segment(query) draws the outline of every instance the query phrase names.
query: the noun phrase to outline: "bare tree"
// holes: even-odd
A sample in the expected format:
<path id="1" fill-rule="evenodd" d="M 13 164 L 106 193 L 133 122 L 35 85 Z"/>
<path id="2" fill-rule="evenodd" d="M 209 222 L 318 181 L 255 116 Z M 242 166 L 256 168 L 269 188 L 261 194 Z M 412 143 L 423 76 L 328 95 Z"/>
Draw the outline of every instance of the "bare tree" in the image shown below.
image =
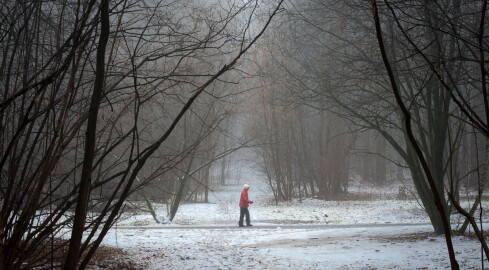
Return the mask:
<path id="1" fill-rule="evenodd" d="M 231 3 L 219 9 L 207 9 L 198 1 L 187 3 L 176 1 L 147 2 L 125 0 L 117 2 L 102 1 L 100 6 L 93 0 L 88 1 L 36 2 L 9 1 L 2 4 L 2 26 L 0 36 L 1 59 L 0 73 L 3 92 L 0 101 L 0 122 L 3 128 L 0 132 L 1 172 L 0 190 L 2 206 L 0 214 L 0 257 L 2 269 L 24 269 L 49 265 L 53 268 L 59 268 L 64 260 L 66 269 L 85 268 L 107 232 L 117 219 L 128 197 L 184 161 L 193 148 L 177 149 L 167 144 L 180 121 L 202 93 L 225 73 L 233 69 L 238 61 L 262 35 L 281 6 L 279 1 L 254 36 L 247 30 L 259 10 L 256 2 L 252 1 L 238 5 Z M 229 25 L 245 12 L 247 19 L 242 27 L 230 29 Z M 60 232 L 72 228 L 72 239 L 67 241 Z M 71 241 L 69 253 L 59 252 Z M 55 258 L 54 254 L 60 254 L 66 258 Z M 147 114 L 157 110 L 159 114 Z"/>
<path id="2" fill-rule="evenodd" d="M 451 232 L 449 220 L 447 219 L 444 207 L 440 199 L 440 195 L 430 168 L 418 143 L 414 135 L 411 125 L 411 114 L 405 105 L 398 88 L 394 73 L 390 64 L 384 44 L 378 12 L 378 7 L 376 1 L 372 0 L 372 7 L 375 26 L 378 41 L 383 61 L 387 71 L 396 100 L 404 115 L 404 121 L 409 139 L 418 157 L 431 189 L 437 209 L 442 218 L 446 241 L 451 263 L 452 269 L 459 269 L 458 263 L 456 260 L 452 242 L 451 239 Z"/>
<path id="3" fill-rule="evenodd" d="M 262 48 L 263 53 L 258 64 L 260 75 L 255 83 L 262 86 L 261 95 L 257 95 L 251 100 L 253 108 L 250 112 L 250 120 L 247 127 L 250 133 L 257 132 L 265 135 L 255 152 L 258 167 L 264 174 L 274 194 L 276 202 L 292 200 L 293 198 L 316 197 L 329 200 L 336 199 L 347 190 L 350 173 L 350 153 L 355 137 L 346 123 L 332 113 L 321 110 L 297 101 L 296 97 L 286 90 L 293 86 L 281 70 L 270 64 L 274 61 L 267 56 L 268 48 Z"/>
<path id="4" fill-rule="evenodd" d="M 357 133 L 357 145 L 381 159 L 394 161 L 396 165 L 405 166 L 409 169 L 418 195 L 433 225 L 435 233 L 443 234 L 443 221 L 437 210 L 430 188 L 416 154 L 410 142 L 406 128 L 402 123 L 404 116 L 395 103 L 395 98 L 390 89 L 388 77 L 378 70 L 383 70 L 378 53 L 370 49 L 376 47 L 370 9 L 365 1 L 340 1 L 327 4 L 315 0 L 306 5 L 300 5 L 299 1 L 289 3 L 291 12 L 287 16 L 288 23 L 280 24 L 289 35 L 281 36 L 271 52 L 275 63 L 285 71 L 291 84 L 290 91 L 301 102 L 322 110 L 333 112 L 352 124 L 356 130 L 375 130 L 375 136 L 380 136 L 389 146 L 389 150 L 381 143 L 373 147 L 367 132 Z M 428 157 L 427 161 L 432 173 L 448 219 L 450 212 L 450 206 L 445 193 L 451 155 L 458 152 L 465 126 L 462 122 L 448 116 L 453 115 L 458 118 L 465 117 L 458 109 L 451 105 L 453 100 L 434 76 L 426 76 L 426 66 L 419 66 L 419 61 L 403 38 L 392 17 L 387 16 L 383 33 L 387 46 L 386 52 L 392 60 L 392 66 L 401 94 L 411 101 L 408 106 L 411 110 L 413 130 L 420 143 L 421 150 Z M 422 43 L 431 61 L 442 61 L 455 57 L 456 39 L 451 35 L 442 35 L 434 29 L 449 19 L 439 17 L 450 12 L 456 14 L 461 8 L 457 1 L 444 4 L 441 10 L 426 1 L 418 4 L 396 3 L 406 15 L 406 21 L 413 20 L 413 24 L 422 35 L 416 35 L 416 42 Z M 387 173 L 384 162 L 375 162 L 363 159 L 364 166 L 357 169 L 368 180 L 376 171 L 383 172 L 374 178 L 384 179 Z M 461 74 L 462 66 L 449 64 L 459 76 L 453 78 L 454 82 L 461 83 L 466 79 Z M 456 181 L 454 187 L 457 191 L 460 181 Z M 388 154 L 392 149 L 397 155 Z M 421 21 L 427 23 L 420 25 L 415 23 Z M 453 132 L 453 136 L 449 139 L 449 132 Z M 468 93 L 466 97 L 475 95 Z"/>

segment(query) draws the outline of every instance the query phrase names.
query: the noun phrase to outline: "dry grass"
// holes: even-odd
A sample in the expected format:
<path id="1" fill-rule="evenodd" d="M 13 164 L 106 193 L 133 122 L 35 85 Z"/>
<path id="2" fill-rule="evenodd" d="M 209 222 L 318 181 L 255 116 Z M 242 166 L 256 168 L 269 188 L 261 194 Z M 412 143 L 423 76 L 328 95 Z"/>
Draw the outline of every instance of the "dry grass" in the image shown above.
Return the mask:
<path id="1" fill-rule="evenodd" d="M 437 238 L 444 239 L 444 235 L 437 235 L 433 232 L 424 232 L 422 233 L 415 233 L 402 235 L 398 236 L 383 238 L 384 241 L 389 242 L 416 242 L 429 239 L 433 239 Z M 468 239 L 475 240 L 477 240 L 477 236 L 472 232 L 468 232 L 468 229 L 467 231 L 463 236 Z M 487 241 L 489 238 L 489 231 L 484 231 L 484 237 Z M 452 235 L 452 236 L 456 236 L 458 232 L 454 231 L 453 230 Z"/>
<path id="2" fill-rule="evenodd" d="M 144 269 L 144 266 L 139 263 L 135 263 L 127 252 L 120 248 L 113 247 L 101 246 L 97 250 L 89 264 L 87 269 L 103 269 L 118 270 L 127 269 L 129 270 Z"/>
<path id="3" fill-rule="evenodd" d="M 433 232 L 424 232 L 422 233 L 415 233 L 407 234 L 396 236 L 383 238 L 384 241 L 389 242 L 398 242 L 396 243 L 405 242 L 416 242 L 429 239 L 433 239 L 438 236 Z"/>
<path id="4" fill-rule="evenodd" d="M 99 269 L 120 270 L 124 269 L 131 270 L 135 270 L 144 269 L 144 265 L 135 262 L 131 257 L 129 253 L 120 248 L 104 246 L 100 246 L 90 261 L 86 269 Z M 36 255 L 31 257 L 31 267 L 34 269 L 51 269 L 49 268 L 59 269 L 64 261 L 68 248 L 68 244 L 67 240 L 61 239 L 54 239 L 54 243 L 50 241 L 46 244 L 38 248 Z"/>

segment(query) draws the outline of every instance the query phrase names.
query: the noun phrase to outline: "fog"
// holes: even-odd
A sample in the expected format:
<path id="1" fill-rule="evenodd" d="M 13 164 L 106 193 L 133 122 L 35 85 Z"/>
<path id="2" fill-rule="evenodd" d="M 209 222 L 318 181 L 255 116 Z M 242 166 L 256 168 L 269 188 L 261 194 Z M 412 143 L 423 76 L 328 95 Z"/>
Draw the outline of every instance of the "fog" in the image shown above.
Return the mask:
<path id="1" fill-rule="evenodd" d="M 489 249 L 484 238 L 487 169 L 489 164 L 489 100 L 487 86 L 489 42 L 487 34 L 487 1 L 360 1 L 356 0 L 190 1 L 85 0 L 45 2 L 7 1 L 1 4 L 0 47 L 0 84 L 3 90 L 0 99 L 0 205 L 0 269 L 90 268 L 111 239 L 114 225 L 131 215 L 161 226 L 185 225 L 178 217 L 183 205 L 203 204 L 206 208 L 223 201 L 231 202 L 227 192 L 235 192 L 237 202 L 244 183 L 258 188 L 263 212 L 308 201 L 326 213 L 332 202 L 358 203 L 367 209 L 371 203 L 388 198 L 388 204 L 416 203 L 413 209 L 433 234 L 443 239 L 447 267 L 459 269 L 453 238 L 473 233 L 472 241 L 481 246 L 482 254 L 465 267 L 488 263 Z M 237 205 L 217 208 L 231 217 L 241 211 Z M 296 219 L 292 222 L 328 225 L 330 220 Z M 412 224 L 414 219 L 397 221 L 397 215 L 393 223 Z M 195 268 L 214 267 L 199 261 Z M 403 267 L 396 264 L 369 267 Z M 384 195 L 364 190 L 380 190 Z M 371 223 L 386 221 L 382 217 Z"/>

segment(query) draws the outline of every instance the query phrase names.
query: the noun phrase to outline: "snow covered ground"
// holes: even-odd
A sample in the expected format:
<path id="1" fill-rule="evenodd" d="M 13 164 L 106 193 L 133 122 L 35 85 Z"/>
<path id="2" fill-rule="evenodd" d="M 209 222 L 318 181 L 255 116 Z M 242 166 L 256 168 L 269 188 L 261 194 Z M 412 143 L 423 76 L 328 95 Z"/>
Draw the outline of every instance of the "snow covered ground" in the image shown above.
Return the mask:
<path id="1" fill-rule="evenodd" d="M 254 202 L 249 208 L 253 223 L 262 225 L 287 224 L 374 224 L 397 223 L 429 223 L 429 218 L 417 200 L 400 200 L 394 199 L 398 189 L 399 185 L 392 185 L 386 188 L 368 187 L 355 184 L 350 189 L 351 194 L 358 194 L 362 192 L 374 198 L 374 200 L 362 200 L 326 201 L 314 199 L 297 200 L 275 204 L 268 186 L 260 184 L 250 186 L 249 196 Z M 227 186 L 210 193 L 209 198 L 210 204 L 198 203 L 181 205 L 171 225 L 175 226 L 182 225 L 200 225 L 204 226 L 215 225 L 223 225 L 227 226 L 236 225 L 239 214 L 238 202 L 242 186 Z M 118 225 L 123 226 L 159 226 L 148 213 L 137 214 L 132 213 L 124 216 Z M 153 205 L 161 221 L 167 216 L 167 206 L 162 204 Z M 464 220 L 461 215 L 454 213 L 452 217 L 452 223 L 456 225 Z M 489 209 L 489 202 L 485 201 L 483 207 Z M 469 209 L 469 201 L 463 205 Z"/>
<path id="2" fill-rule="evenodd" d="M 431 227 L 427 225 L 411 226 L 317 229 L 280 229 L 280 227 L 265 229 L 186 229 L 182 228 L 162 229 L 150 229 L 112 230 L 104 244 L 125 248 L 135 258 L 145 265 L 145 269 L 445 269 L 450 267 L 444 238 L 432 236 L 428 233 L 422 238 L 411 239 L 409 234 L 425 232 L 431 232 Z M 458 261 L 462 269 L 480 269 L 480 248 L 476 241 L 456 236 L 454 242 Z"/>
<path id="3" fill-rule="evenodd" d="M 182 204 L 173 223 L 164 225 L 157 224 L 149 214 L 143 214 L 127 216 L 114 227 L 105 238 L 104 244 L 122 248 L 145 269 L 444 269 L 450 266 L 444 238 L 433 235 L 429 220 L 419 204 L 414 200 L 393 200 L 398 187 L 394 186 L 381 190 L 374 187 L 370 190 L 377 199 L 370 201 L 340 201 L 328 202 L 310 199 L 274 205 L 265 185 L 252 185 L 248 196 L 255 202 L 249 209 L 254 227 L 244 228 L 236 227 L 239 213 L 238 202 L 241 186 L 228 186 L 212 193 L 209 204 Z M 462 269 L 481 269 L 481 247 L 474 238 L 453 237 L 457 259 Z M 162 220 L 166 214 L 166 205 L 154 205 Z M 368 188 L 353 186 L 352 192 L 369 192 Z M 461 217 L 453 215 L 454 228 Z"/>

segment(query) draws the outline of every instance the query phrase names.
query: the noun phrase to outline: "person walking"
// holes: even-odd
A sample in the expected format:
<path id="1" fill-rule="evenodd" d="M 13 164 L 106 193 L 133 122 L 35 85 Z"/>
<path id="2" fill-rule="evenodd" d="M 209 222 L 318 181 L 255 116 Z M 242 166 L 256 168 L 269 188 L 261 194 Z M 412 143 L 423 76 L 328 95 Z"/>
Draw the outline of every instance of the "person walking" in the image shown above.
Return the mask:
<path id="1" fill-rule="evenodd" d="M 239 227 L 244 227 L 243 223 L 243 219 L 246 214 L 246 226 L 253 226 L 250 222 L 250 216 L 248 208 L 249 204 L 253 203 L 254 202 L 248 199 L 248 194 L 249 186 L 250 185 L 246 184 L 242 187 L 244 187 L 243 191 L 241 193 L 239 205 L 240 209 Z"/>

